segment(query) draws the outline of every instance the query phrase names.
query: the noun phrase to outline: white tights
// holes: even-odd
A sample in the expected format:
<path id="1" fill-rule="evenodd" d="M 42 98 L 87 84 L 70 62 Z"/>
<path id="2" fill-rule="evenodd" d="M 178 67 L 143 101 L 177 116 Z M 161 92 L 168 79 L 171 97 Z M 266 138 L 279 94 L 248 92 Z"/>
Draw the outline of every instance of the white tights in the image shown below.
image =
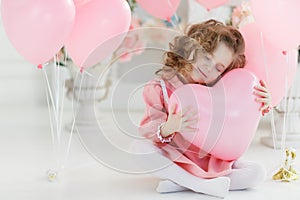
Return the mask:
<path id="1" fill-rule="evenodd" d="M 263 182 L 266 176 L 266 172 L 264 167 L 260 164 L 255 162 L 242 160 L 238 160 L 234 162 L 232 172 L 226 177 L 229 177 L 231 181 L 230 184 L 230 190 L 240 190 L 245 189 L 252 188 Z"/>
<path id="2" fill-rule="evenodd" d="M 229 190 L 240 190 L 254 187 L 263 181 L 265 177 L 265 171 L 263 167 L 259 164 L 254 162 L 247 161 L 237 160 L 233 165 L 232 173 L 226 176 L 210 179 L 205 179 L 197 177 L 189 173 L 185 170 L 174 163 L 159 170 L 153 171 L 152 174 L 162 179 L 159 183 L 156 190 L 161 193 L 179 192 L 182 191 L 189 190 L 214 196 L 224 198 Z M 162 163 L 172 162 L 167 157 L 163 156 L 158 148 L 148 143 L 141 144 L 135 144 L 134 147 L 138 152 L 147 152 L 151 151 L 154 157 L 157 162 Z M 147 166 L 148 170 L 150 165 L 150 168 L 153 161 L 144 160 L 140 166 Z"/>
<path id="3" fill-rule="evenodd" d="M 239 160 L 234 163 L 232 173 L 229 173 L 231 174 L 224 176 L 229 178 L 230 180 L 230 185 L 228 189 L 231 190 L 241 190 L 255 187 L 263 181 L 265 177 L 265 171 L 263 167 L 257 163 L 253 162 Z M 163 193 L 167 193 L 185 191 L 190 189 L 179 184 L 174 183 L 173 181 L 169 179 L 170 180 L 161 180 L 158 185 L 157 190 L 158 192 Z M 207 179 L 210 180 L 212 179 Z"/>

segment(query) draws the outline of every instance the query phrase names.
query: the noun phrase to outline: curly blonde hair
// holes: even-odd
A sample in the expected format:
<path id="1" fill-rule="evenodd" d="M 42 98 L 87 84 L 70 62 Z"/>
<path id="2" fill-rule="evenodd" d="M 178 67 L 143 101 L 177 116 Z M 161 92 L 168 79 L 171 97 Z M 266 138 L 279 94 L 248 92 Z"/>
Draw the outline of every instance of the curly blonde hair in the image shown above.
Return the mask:
<path id="1" fill-rule="evenodd" d="M 213 53 L 219 43 L 222 42 L 231 49 L 232 49 L 235 56 L 232 62 L 223 74 L 235 68 L 243 68 L 246 62 L 244 53 L 245 51 L 245 43 L 243 38 L 240 32 L 235 28 L 231 26 L 227 26 L 220 22 L 212 19 L 202 23 L 196 24 L 191 25 L 186 28 L 185 34 L 180 36 L 176 36 L 173 41 L 169 43 L 170 51 L 165 52 L 163 60 L 164 67 L 156 72 L 157 75 L 161 72 L 170 72 L 172 71 L 174 75 L 178 72 L 182 74 L 185 78 L 192 70 L 192 66 L 191 62 L 195 59 L 195 53 L 199 46 L 209 53 Z"/>

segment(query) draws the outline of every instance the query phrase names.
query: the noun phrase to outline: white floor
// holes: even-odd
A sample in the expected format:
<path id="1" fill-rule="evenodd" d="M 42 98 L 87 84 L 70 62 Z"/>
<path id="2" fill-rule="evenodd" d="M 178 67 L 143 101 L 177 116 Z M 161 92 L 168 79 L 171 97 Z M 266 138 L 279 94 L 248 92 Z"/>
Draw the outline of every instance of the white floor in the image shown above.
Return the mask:
<path id="1" fill-rule="evenodd" d="M 214 199 L 213 197 L 187 192 L 172 194 L 156 194 L 155 189 L 158 180 L 150 175 L 137 175 L 122 173 L 105 166 L 95 161 L 89 153 L 84 149 L 76 134 L 73 138 L 69 155 L 67 160 L 63 161 L 65 168 L 59 172 L 57 179 L 52 183 L 47 180 L 46 172 L 48 169 L 55 168 L 55 155 L 53 152 L 47 106 L 30 106 L 24 107 L 20 106 L 1 106 L 1 110 L 0 119 L 1 123 L 0 142 L 1 173 L 0 177 L 0 199 L 13 200 L 23 199 L 38 200 L 42 199 L 47 200 L 51 200 L 108 199 L 209 199 Z M 266 166 L 268 172 L 268 176 L 264 183 L 255 189 L 243 191 L 230 192 L 226 199 L 252 199 L 260 200 L 271 199 L 280 199 L 288 197 L 290 199 L 295 200 L 300 198 L 299 182 L 285 183 L 271 180 L 272 173 L 279 167 L 282 162 L 281 152 L 259 144 L 259 138 L 270 131 L 268 121 L 264 120 L 260 125 L 256 137 L 247 153 L 246 152 L 245 158 L 258 161 L 262 163 Z M 67 139 L 69 135 L 69 131 L 64 131 L 62 138 Z M 142 113 L 138 112 L 134 114 L 137 120 Z M 105 111 L 103 115 L 110 116 Z M 300 163 L 298 158 L 296 168 Z M 105 125 L 113 127 L 110 123 Z M 67 118 L 72 116 L 67 113 Z"/>

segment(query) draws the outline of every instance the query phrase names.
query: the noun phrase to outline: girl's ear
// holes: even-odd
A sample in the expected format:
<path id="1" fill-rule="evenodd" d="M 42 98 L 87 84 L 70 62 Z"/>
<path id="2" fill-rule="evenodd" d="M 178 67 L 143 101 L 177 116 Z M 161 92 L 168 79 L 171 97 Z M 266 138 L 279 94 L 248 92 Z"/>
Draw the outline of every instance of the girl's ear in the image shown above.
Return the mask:
<path id="1" fill-rule="evenodd" d="M 192 62 L 192 63 L 196 61 L 197 49 L 195 49 L 191 51 L 190 54 L 187 59 L 188 59 L 188 61 Z"/>

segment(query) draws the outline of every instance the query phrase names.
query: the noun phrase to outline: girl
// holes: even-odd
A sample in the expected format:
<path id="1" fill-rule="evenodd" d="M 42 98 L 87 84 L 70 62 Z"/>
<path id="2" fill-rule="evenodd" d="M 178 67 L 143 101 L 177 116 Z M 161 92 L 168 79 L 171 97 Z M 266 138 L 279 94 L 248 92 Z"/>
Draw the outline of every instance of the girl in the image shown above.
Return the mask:
<path id="1" fill-rule="evenodd" d="M 174 90 L 184 84 L 195 83 L 210 86 L 214 85 L 224 74 L 233 69 L 238 68 L 243 68 L 245 65 L 245 46 L 243 38 L 239 31 L 232 27 L 226 26 L 215 20 L 209 20 L 203 23 L 193 25 L 189 27 L 184 35 L 175 37 L 173 43 L 170 43 L 170 51 L 166 52 L 164 56 L 164 67 L 156 72 L 159 78 L 151 81 L 144 88 L 143 95 L 146 106 L 145 116 L 141 122 L 139 130 L 141 134 L 152 141 L 154 146 L 158 150 L 157 159 L 163 161 L 166 159 L 173 161 L 173 164 L 160 170 L 153 173 L 164 180 L 160 182 L 156 190 L 162 193 L 189 190 L 224 198 L 229 190 L 236 190 L 249 188 L 253 187 L 262 181 L 265 175 L 264 169 L 258 164 L 239 160 L 229 161 L 219 159 L 209 154 L 203 155 L 199 155 L 200 149 L 184 140 L 182 136 L 176 133 L 187 131 L 194 131 L 197 120 L 196 113 L 188 108 L 183 108 L 182 112 L 175 113 L 175 105 L 171 105 L 171 110 L 167 111 L 168 105 L 168 99 Z M 261 81 L 261 85 L 257 85 L 254 89 L 254 93 L 257 101 L 263 103 L 260 109 L 263 115 L 270 110 L 270 96 L 264 82 Z"/>

